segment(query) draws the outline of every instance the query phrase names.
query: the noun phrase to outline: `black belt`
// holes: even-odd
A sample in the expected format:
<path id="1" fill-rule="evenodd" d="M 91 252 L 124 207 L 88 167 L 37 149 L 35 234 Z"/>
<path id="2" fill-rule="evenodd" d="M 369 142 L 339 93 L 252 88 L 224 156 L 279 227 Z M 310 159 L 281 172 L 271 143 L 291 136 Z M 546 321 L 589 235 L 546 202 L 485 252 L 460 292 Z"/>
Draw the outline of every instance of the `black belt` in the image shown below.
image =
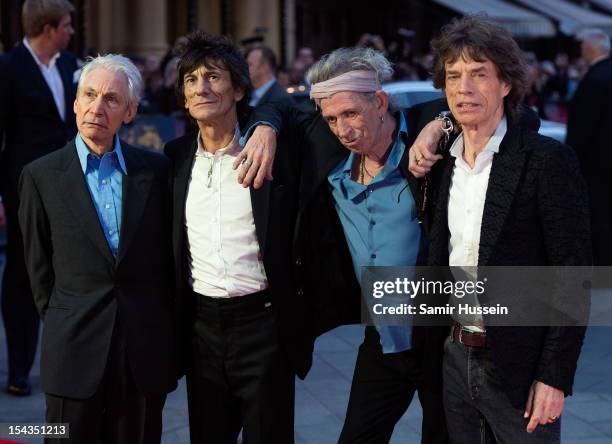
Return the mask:
<path id="1" fill-rule="evenodd" d="M 267 288 L 261 291 L 243 296 L 223 297 L 214 297 L 203 295 L 193 291 L 197 312 L 230 313 L 237 316 L 254 314 L 268 309 L 272 306 L 271 295 Z"/>

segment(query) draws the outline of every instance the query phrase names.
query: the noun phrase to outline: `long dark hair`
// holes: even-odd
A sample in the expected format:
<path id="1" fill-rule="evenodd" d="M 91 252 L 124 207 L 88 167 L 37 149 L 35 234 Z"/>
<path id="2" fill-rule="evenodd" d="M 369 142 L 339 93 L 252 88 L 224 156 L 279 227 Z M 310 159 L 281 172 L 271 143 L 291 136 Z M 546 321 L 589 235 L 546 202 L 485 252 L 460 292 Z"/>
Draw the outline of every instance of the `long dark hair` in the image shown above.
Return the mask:
<path id="1" fill-rule="evenodd" d="M 248 105 L 252 89 L 247 63 L 239 49 L 235 46 L 230 38 L 225 36 L 213 36 L 202 31 L 198 30 L 187 35 L 185 42 L 178 47 L 176 53 L 179 58 L 176 91 L 179 99 L 179 103 L 184 104 L 185 100 L 184 91 L 184 76 L 203 66 L 208 69 L 219 68 L 226 69 L 230 74 L 233 87 L 244 92 L 244 96 L 237 104 L 238 119 L 242 120 L 250 109 Z"/>
<path id="2" fill-rule="evenodd" d="M 518 106 L 522 101 L 525 93 L 527 80 L 527 67 L 523 53 L 516 42 L 508 31 L 491 21 L 487 16 L 480 14 L 455 19 L 441 29 L 441 35 L 432 42 L 432 46 L 434 57 L 433 81 L 436 88 L 445 89 L 446 64 L 453 63 L 460 57 L 469 56 L 473 61 L 482 62 L 487 58 L 495 65 L 499 78 L 511 86 L 510 92 L 504 99 L 504 109 L 510 116 L 515 117 L 517 112 Z"/>

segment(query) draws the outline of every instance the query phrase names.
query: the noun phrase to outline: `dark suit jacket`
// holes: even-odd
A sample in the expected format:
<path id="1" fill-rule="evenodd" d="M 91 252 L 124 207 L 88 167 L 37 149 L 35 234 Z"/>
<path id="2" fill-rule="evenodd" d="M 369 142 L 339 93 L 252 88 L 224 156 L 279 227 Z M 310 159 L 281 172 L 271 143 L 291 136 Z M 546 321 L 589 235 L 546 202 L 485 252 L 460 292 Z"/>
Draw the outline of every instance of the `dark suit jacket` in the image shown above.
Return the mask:
<path id="1" fill-rule="evenodd" d="M 305 289 L 315 306 L 315 332 L 319 334 L 343 324 L 361 323 L 360 302 L 360 287 L 355 276 L 353 264 L 346 239 L 334 204 L 330 186 L 327 179 L 330 172 L 348 157 L 349 151 L 341 145 L 319 113 L 313 116 L 299 113 L 304 122 L 297 122 L 299 137 L 303 144 L 304 156 L 300 189 L 300 205 L 294 245 L 295 263 L 300 264 L 298 268 L 298 281 Z M 422 204 L 421 182 L 414 178 L 408 171 L 408 149 L 412 144 L 418 132 L 409 130 L 409 134 L 404 140 L 406 147 L 400 163 L 400 167 L 418 207 Z M 409 128 L 415 128 L 416 122 L 412 113 L 405 110 L 404 114 Z"/>
<path id="2" fill-rule="evenodd" d="M 28 163 L 65 145 L 76 133 L 76 126 L 73 108 L 77 86 L 73 81 L 73 74 L 78 69 L 75 57 L 66 52 L 62 52 L 56 62 L 63 82 L 66 114 L 66 120 L 62 121 L 49 88 L 33 57 L 23 43 L 19 44 L 0 59 L 0 141 L 4 135 L 6 143 L 4 151 L 0 155 L 0 193 L 11 201 L 16 199 L 17 185 L 22 168 Z"/>
<path id="3" fill-rule="evenodd" d="M 253 121 L 267 121 L 282 128 L 289 128 L 300 147 L 303 157 L 299 196 L 299 208 L 293 247 L 296 281 L 299 288 L 303 288 L 307 306 L 303 312 L 310 320 L 316 336 L 341 325 L 361 323 L 361 290 L 355 274 L 351 256 L 341 223 L 336 210 L 327 177 L 338 164 L 346 160 L 349 152 L 332 133 L 320 113 L 310 114 L 301 112 L 294 107 L 284 109 L 277 104 L 256 109 Z M 428 382 L 439 386 L 441 375 L 442 342 L 448 334 L 448 328 L 424 328 L 416 327 L 413 331 L 413 347 L 428 347 L 428 353 L 423 353 L 425 375 Z M 403 110 L 409 131 L 405 140 L 406 150 L 399 164 L 418 209 L 423 205 L 423 181 L 417 180 L 408 171 L 408 150 L 419 131 L 418 123 L 419 110 Z M 427 228 L 424 222 L 421 226 L 425 233 Z M 418 262 L 423 263 L 426 258 L 422 257 Z"/>
<path id="4" fill-rule="evenodd" d="M 311 365 L 311 356 L 314 339 L 311 332 L 312 327 L 306 319 L 303 306 L 304 290 L 297 288 L 292 271 L 292 242 L 297 211 L 300 161 L 297 150 L 292 147 L 279 144 L 273 170 L 274 182 L 265 181 L 263 187 L 257 190 L 251 188 L 251 197 L 256 233 L 273 303 L 276 307 L 277 319 L 282 346 L 296 374 L 301 378 L 305 377 Z M 189 366 L 190 343 L 193 335 L 192 328 L 195 317 L 195 308 L 190 284 L 188 283 L 189 269 L 187 258 L 188 249 L 185 228 L 185 208 L 186 194 L 197 147 L 196 132 L 167 143 L 164 151 L 172 163 L 173 193 L 173 232 L 172 236 L 178 288 L 179 294 L 183 297 L 179 315 L 180 323 L 184 328 L 182 335 L 186 347 L 182 354 L 185 361 Z M 241 128 L 247 129 L 249 127 L 241 122 Z"/>
<path id="5" fill-rule="evenodd" d="M 292 98 L 282 86 L 276 81 L 273 84 L 266 92 L 259 101 L 256 105 L 261 105 L 265 103 L 283 100 L 288 100 L 292 102 Z"/>
<path id="6" fill-rule="evenodd" d="M 609 100 L 612 95 L 612 58 L 608 58 L 591 66 L 577 88 L 570 105 L 567 129 L 567 143 L 576 150 L 585 175 L 596 170 L 604 171 L 609 175 L 612 171 L 612 151 L 610 147 L 609 135 L 607 131 L 612 117 Z"/>
<path id="7" fill-rule="evenodd" d="M 570 148 L 555 141 L 515 125 L 509 119 L 507 132 L 493 160 L 483 213 L 478 266 L 538 266 L 591 265 L 589 214 L 585 187 L 576 157 Z M 510 401 L 518 408 L 524 408 L 530 386 L 534 379 L 564 391 L 566 395 L 571 394 L 576 366 L 585 332 L 585 327 L 498 327 L 488 326 L 487 339 L 495 367 Z M 441 173 L 437 200 L 431 208 L 435 212 L 430 234 L 429 265 L 448 265 L 449 257 L 448 201 L 454 163 L 454 157 L 448 155 L 440 161 Z"/>
<path id="8" fill-rule="evenodd" d="M 78 399 L 88 398 L 96 391 L 103 376 L 114 327 L 117 322 L 126 341 L 128 361 L 136 387 L 145 395 L 163 394 L 173 390 L 176 384 L 174 337 L 171 313 L 172 303 L 172 257 L 171 253 L 168 184 L 168 160 L 159 155 L 122 144 L 128 175 L 123 177 L 122 218 L 118 258 L 113 257 L 104 235 L 84 177 L 73 141 L 62 149 L 41 158 L 25 167 L 20 182 L 20 224 L 24 235 L 25 257 L 36 305 L 43 321 L 41 368 L 41 386 L 46 393 Z"/>
<path id="9" fill-rule="evenodd" d="M 612 59 L 608 58 L 593 65 L 578 86 L 570 105 L 567 129 L 567 143 L 575 149 L 581 164 L 581 168 L 588 185 L 592 219 L 593 245 L 595 265 L 612 265 L 612 200 L 612 151 L 608 129 L 612 120 L 612 111 L 609 100 L 612 96 Z"/>

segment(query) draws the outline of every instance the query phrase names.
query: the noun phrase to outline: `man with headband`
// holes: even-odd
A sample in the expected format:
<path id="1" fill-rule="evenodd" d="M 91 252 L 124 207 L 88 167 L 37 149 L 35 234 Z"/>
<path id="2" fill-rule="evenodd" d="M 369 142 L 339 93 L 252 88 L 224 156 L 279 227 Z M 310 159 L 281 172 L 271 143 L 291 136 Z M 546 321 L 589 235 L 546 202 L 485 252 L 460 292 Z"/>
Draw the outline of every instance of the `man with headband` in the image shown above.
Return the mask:
<path id="1" fill-rule="evenodd" d="M 285 123 L 293 124 L 304 147 L 299 213 L 294 248 L 297 279 L 304 289 L 304 297 L 313 301 L 317 313 L 313 317 L 317 334 L 342 324 L 360 323 L 360 287 L 362 266 L 414 266 L 423 257 L 424 243 L 419 214 L 423 204 L 421 184 L 408 171 L 407 153 L 418 132 L 415 114 L 407 111 L 391 113 L 387 94 L 381 90 L 381 82 L 392 75 L 392 66 L 382 54 L 369 48 L 341 48 L 325 56 L 311 68 L 308 78 L 312 86 L 311 95 L 322 112 L 309 117 L 292 110 L 284 114 Z M 448 442 L 442 401 L 441 382 L 442 342 L 446 329 L 425 332 L 407 327 L 366 327 L 364 341 L 359 350 L 345 423 L 340 438 L 340 443 L 380 443 L 389 441 L 395 425 L 407 409 L 416 390 L 423 408 L 422 443 Z M 280 125 L 278 117 L 268 108 L 257 111 L 259 120 Z M 437 128 L 429 139 L 438 139 L 441 133 Z"/>

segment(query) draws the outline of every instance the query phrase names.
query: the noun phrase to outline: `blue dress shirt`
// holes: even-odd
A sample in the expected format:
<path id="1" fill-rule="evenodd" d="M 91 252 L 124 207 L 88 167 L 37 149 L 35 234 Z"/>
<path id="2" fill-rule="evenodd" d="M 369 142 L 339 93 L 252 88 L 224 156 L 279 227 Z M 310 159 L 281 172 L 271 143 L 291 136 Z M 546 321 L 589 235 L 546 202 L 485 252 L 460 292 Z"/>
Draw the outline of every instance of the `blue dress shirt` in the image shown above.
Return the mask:
<path id="1" fill-rule="evenodd" d="M 118 136 L 115 136 L 114 149 L 100 157 L 92 153 L 87 147 L 81 136 L 77 134 L 75 141 L 78 156 L 90 194 L 106 239 L 114 257 L 118 254 L 121 227 L 122 207 L 122 184 L 123 174 L 128 175 Z"/>
<path id="2" fill-rule="evenodd" d="M 361 282 L 361 270 L 363 266 L 415 266 L 422 243 L 421 231 L 418 221 L 416 205 L 409 186 L 399 167 L 400 161 L 406 148 L 400 133 L 407 134 L 407 126 L 404 116 L 400 112 L 399 123 L 400 127 L 394 144 L 383 168 L 367 186 L 355 181 L 351 178 L 351 169 L 356 154 L 351 153 L 346 161 L 339 164 L 328 176 L 328 180 L 331 185 L 335 204 L 351 254 L 357 279 Z M 402 326 L 377 326 L 381 339 L 383 353 L 394 353 L 409 349 L 411 345 L 411 328 Z"/>

